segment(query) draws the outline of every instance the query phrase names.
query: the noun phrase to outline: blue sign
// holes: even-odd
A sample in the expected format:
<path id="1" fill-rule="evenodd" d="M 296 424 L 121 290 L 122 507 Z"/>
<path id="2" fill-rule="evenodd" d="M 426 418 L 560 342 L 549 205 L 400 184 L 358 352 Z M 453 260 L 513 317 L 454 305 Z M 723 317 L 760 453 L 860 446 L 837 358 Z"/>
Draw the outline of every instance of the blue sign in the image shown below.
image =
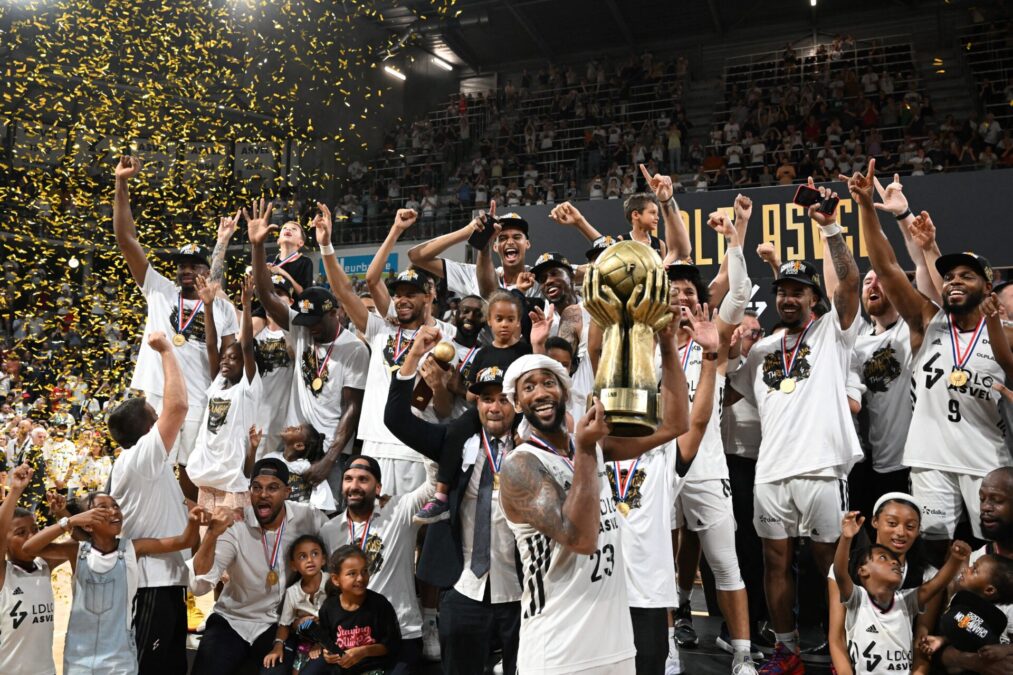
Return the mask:
<path id="1" fill-rule="evenodd" d="M 337 261 L 349 276 L 363 277 L 366 273 L 369 266 L 373 260 L 373 256 L 369 255 L 355 255 L 351 256 L 338 256 Z M 395 273 L 398 268 L 398 253 L 390 253 L 385 264 L 383 271 L 384 276 Z M 319 264 L 319 272 L 322 276 L 325 275 L 322 259 Z"/>

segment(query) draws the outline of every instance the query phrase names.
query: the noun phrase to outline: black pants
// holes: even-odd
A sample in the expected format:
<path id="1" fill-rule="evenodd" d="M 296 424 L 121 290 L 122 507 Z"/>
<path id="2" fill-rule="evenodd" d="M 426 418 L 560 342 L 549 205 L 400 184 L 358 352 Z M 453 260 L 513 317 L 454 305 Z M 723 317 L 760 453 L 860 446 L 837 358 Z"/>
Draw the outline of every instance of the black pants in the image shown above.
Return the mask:
<path id="1" fill-rule="evenodd" d="M 735 545 L 741 573 L 747 592 L 751 625 L 755 628 L 758 623 L 766 618 L 766 603 L 764 590 L 763 573 L 764 566 L 761 541 L 757 534 L 753 525 L 753 493 L 756 469 L 756 460 L 733 455 L 726 455 L 732 494 L 732 507 L 737 526 L 735 534 Z"/>
<path id="2" fill-rule="evenodd" d="M 421 660 L 422 648 L 422 638 L 416 638 L 412 639 L 402 639 L 400 649 L 395 664 L 391 669 L 387 671 L 386 675 L 410 675 L 417 672 Z"/>
<path id="3" fill-rule="evenodd" d="M 856 464 L 849 475 L 849 496 L 851 509 L 859 511 L 865 516 L 870 535 L 875 536 L 871 528 L 873 515 L 872 511 L 876 501 L 881 495 L 894 491 L 910 493 L 910 469 L 906 468 L 891 472 L 881 473 L 872 468 L 871 458 L 866 461 Z"/>
<path id="4" fill-rule="evenodd" d="M 513 675 L 516 669 L 520 622 L 520 602 L 500 603 L 478 602 L 450 588 L 441 598 L 441 610 L 439 626 L 443 672 L 448 675 L 471 675 L 484 672 L 494 639 L 498 635 L 503 651 L 503 675 Z"/>
<path id="5" fill-rule="evenodd" d="M 174 675 L 187 672 L 186 641 L 187 627 L 186 587 L 181 586 L 169 587 L 138 588 L 135 597 L 135 607 L 134 626 L 139 665 L 138 671 L 140 675 Z"/>
<path id="6" fill-rule="evenodd" d="M 630 611 L 632 622 L 636 652 L 635 663 L 637 675 L 664 675 L 669 645 L 667 631 L 667 608 L 639 608 L 631 607 Z"/>
<path id="7" fill-rule="evenodd" d="M 228 675 L 260 672 L 264 658 L 272 648 L 277 626 L 272 625 L 257 637 L 252 645 L 242 638 L 220 614 L 212 613 L 207 620 L 191 673 L 195 675 Z"/>

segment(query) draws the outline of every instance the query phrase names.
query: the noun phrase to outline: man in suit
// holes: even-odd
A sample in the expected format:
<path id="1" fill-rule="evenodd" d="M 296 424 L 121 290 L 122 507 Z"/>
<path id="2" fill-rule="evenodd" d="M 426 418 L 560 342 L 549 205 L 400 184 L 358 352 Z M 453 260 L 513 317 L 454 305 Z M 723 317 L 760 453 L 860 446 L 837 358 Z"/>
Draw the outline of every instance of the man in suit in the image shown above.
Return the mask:
<path id="1" fill-rule="evenodd" d="M 519 639 L 521 590 L 517 567 L 515 541 L 498 501 L 499 471 L 503 457 L 513 448 L 514 408 L 502 391 L 503 371 L 494 365 L 479 372 L 469 390 L 478 397 L 476 408 L 446 425 L 432 424 L 411 415 L 412 380 L 393 377 L 384 420 L 393 434 L 414 450 L 436 461 L 442 456 L 444 446 L 462 448 L 449 498 L 451 519 L 430 525 L 418 568 L 418 578 L 448 589 L 441 601 L 440 639 L 445 674 L 470 674 L 484 671 L 496 634 L 503 649 L 503 673 L 514 674 Z M 436 330 L 425 326 L 417 339 L 439 339 L 422 333 Z"/>

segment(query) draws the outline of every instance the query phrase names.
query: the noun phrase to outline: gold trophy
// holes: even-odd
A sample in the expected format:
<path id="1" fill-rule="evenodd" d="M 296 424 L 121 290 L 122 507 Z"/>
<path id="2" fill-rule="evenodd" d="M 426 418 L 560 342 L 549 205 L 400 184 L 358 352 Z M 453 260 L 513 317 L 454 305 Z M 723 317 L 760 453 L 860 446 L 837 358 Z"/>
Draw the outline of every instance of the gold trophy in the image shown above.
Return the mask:
<path id="1" fill-rule="evenodd" d="M 605 409 L 607 421 L 612 425 L 612 435 L 623 437 L 637 437 L 652 434 L 659 425 L 658 382 L 655 370 L 655 332 L 665 327 L 671 320 L 668 304 L 668 285 L 661 257 L 650 246 L 634 241 L 622 241 L 607 248 L 590 267 L 583 284 L 584 305 L 594 321 L 603 331 L 601 352 L 594 384 L 594 395 L 600 399 Z"/>

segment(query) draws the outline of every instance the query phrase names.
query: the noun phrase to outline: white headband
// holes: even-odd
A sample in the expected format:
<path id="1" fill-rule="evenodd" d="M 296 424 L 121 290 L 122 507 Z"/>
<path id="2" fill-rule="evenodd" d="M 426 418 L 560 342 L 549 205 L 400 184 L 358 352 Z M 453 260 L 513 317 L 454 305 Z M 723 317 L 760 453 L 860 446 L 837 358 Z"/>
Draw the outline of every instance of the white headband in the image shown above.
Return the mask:
<path id="1" fill-rule="evenodd" d="M 515 395 L 517 381 L 524 375 L 532 371 L 541 369 L 548 370 L 556 376 L 564 390 L 564 401 L 572 387 L 571 378 L 559 362 L 543 354 L 527 354 L 514 361 L 507 369 L 503 382 L 503 392 L 512 403 L 516 403 Z"/>
<path id="2" fill-rule="evenodd" d="M 910 503 L 919 513 L 919 517 L 921 514 L 921 508 L 919 504 L 913 496 L 907 493 L 896 491 L 883 494 L 875 503 L 872 513 L 875 515 L 886 502 L 895 500 Z"/>

